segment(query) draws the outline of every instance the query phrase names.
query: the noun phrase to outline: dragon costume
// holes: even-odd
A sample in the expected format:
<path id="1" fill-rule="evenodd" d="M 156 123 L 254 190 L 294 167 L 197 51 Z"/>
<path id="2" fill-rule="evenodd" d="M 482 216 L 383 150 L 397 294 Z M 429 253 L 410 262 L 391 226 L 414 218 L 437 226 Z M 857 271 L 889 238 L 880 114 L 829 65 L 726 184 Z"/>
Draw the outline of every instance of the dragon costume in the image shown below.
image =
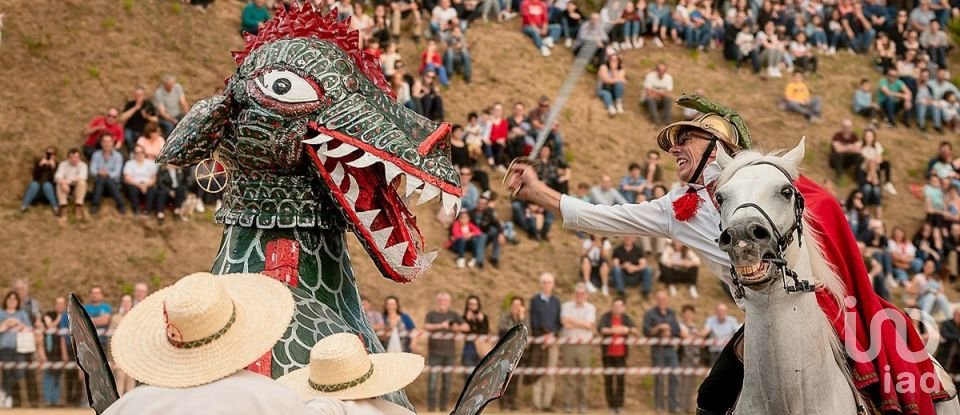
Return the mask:
<path id="1" fill-rule="evenodd" d="M 225 226 L 219 250 L 212 267 L 212 273 L 263 272 L 296 287 L 297 313 L 282 340 L 250 369 L 275 378 L 308 364 L 310 348 L 318 339 L 335 332 L 359 333 L 371 353 L 384 351 L 362 310 L 343 234 L 352 229 L 384 277 L 406 284 L 423 274 L 437 254 L 424 252 L 424 241 L 407 203 L 419 193 L 418 204 L 435 199 L 451 215 L 459 211 L 461 193 L 458 173 L 450 163 L 449 124 L 436 124 L 397 103 L 376 58 L 358 49 L 358 34 L 350 29 L 349 20 L 337 22 L 335 11 L 325 16 L 308 6 L 281 10 L 254 35 L 245 35 L 246 48 L 233 54 L 239 67 L 227 81 L 224 93 L 196 103 L 171 134 L 157 161 L 184 166 L 215 156 L 229 171 L 222 207 L 214 218 Z M 411 407 L 403 392 L 387 396 L 390 400 Z"/>

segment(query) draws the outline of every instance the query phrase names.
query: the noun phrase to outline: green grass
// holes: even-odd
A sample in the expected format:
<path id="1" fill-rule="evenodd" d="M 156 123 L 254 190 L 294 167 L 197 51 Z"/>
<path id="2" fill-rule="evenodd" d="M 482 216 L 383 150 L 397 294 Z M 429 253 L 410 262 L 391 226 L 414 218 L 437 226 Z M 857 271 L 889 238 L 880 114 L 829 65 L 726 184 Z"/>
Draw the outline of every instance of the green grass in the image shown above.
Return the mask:
<path id="1" fill-rule="evenodd" d="M 87 72 L 88 70 L 88 75 L 93 78 L 99 78 L 101 74 L 100 68 L 93 66 L 90 67 L 88 67 Z"/>
<path id="2" fill-rule="evenodd" d="M 49 35 L 36 36 L 24 35 L 23 38 L 24 45 L 30 55 L 39 57 L 44 55 L 44 54 L 52 45 Z"/>
<path id="3" fill-rule="evenodd" d="M 132 11 L 133 8 L 135 4 L 135 0 L 124 0 L 123 2 L 123 6 L 124 10 L 128 12 Z"/>
<path id="4" fill-rule="evenodd" d="M 112 30 L 116 28 L 117 26 L 117 22 L 115 18 L 111 16 L 107 16 L 109 17 L 104 18 L 101 23 L 101 27 L 105 30 Z"/>

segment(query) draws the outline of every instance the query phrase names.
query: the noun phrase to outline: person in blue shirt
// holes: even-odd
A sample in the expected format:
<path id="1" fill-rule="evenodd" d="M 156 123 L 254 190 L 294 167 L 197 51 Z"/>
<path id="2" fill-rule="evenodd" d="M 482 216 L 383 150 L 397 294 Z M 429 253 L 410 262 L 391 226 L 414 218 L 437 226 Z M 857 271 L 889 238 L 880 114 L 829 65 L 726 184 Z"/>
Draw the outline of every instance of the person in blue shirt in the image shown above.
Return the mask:
<path id="1" fill-rule="evenodd" d="M 269 10 L 267 8 L 265 4 L 267 0 L 254 0 L 246 5 L 242 12 L 241 21 L 241 34 L 248 33 L 256 35 L 264 22 L 270 18 Z"/>
<path id="2" fill-rule="evenodd" d="M 3 307 L 0 311 L 0 362 L 25 362 L 30 354 L 17 353 L 17 334 L 25 330 L 31 330 L 33 326 L 27 314 L 21 307 L 22 302 L 20 296 L 14 291 L 9 291 L 4 298 Z M 11 407 L 6 405 L 19 406 L 20 396 L 18 385 L 20 380 L 24 377 L 24 369 L 6 369 L 2 369 L 2 385 L 7 401 L 4 406 Z"/>
<path id="3" fill-rule="evenodd" d="M 636 163 L 631 163 L 629 166 L 629 173 L 623 177 L 620 183 L 619 189 L 624 198 L 630 203 L 637 203 L 637 195 L 644 194 L 646 197 L 647 189 L 646 179 L 642 174 L 642 170 L 640 165 Z"/>
<path id="4" fill-rule="evenodd" d="M 120 179 L 124 163 L 122 155 L 114 148 L 115 137 L 108 133 L 104 133 L 101 138 L 101 150 L 96 151 L 91 157 L 90 174 L 95 179 L 94 190 L 91 203 L 91 213 L 95 214 L 99 211 L 104 191 L 116 201 L 118 214 L 125 215 L 125 204 L 119 188 Z"/>
<path id="5" fill-rule="evenodd" d="M 858 89 L 854 92 L 853 101 L 853 111 L 859 115 L 863 116 L 875 123 L 882 111 L 879 106 L 873 99 L 873 92 L 869 80 L 864 78 L 860 80 Z"/>
<path id="6" fill-rule="evenodd" d="M 109 326 L 112 315 L 112 307 L 103 301 L 103 294 L 102 287 L 94 285 L 90 290 L 90 303 L 84 304 L 83 306 L 97 330 L 102 331 L 99 337 L 102 344 L 106 347 L 109 338 L 104 334 Z"/>

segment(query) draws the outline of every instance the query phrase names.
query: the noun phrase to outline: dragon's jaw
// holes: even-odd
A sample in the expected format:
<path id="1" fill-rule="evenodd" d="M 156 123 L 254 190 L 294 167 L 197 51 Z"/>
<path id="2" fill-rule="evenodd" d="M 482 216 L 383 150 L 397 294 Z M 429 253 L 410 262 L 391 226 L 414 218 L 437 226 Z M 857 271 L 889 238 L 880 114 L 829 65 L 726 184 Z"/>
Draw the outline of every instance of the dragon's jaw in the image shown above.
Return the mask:
<path id="1" fill-rule="evenodd" d="M 410 282 L 424 273 L 437 255 L 436 251 L 426 253 L 422 235 L 416 223 L 416 218 L 408 208 L 408 203 L 419 190 L 418 205 L 437 198 L 446 213 L 454 216 L 459 212 L 461 191 L 459 187 L 428 174 L 404 162 L 397 157 L 390 157 L 384 152 L 336 131 L 311 125 L 311 137 L 303 141 L 304 147 L 346 218 L 351 222 L 355 233 L 384 275 L 398 282 Z M 450 126 L 442 125 L 434 133 L 446 138 Z M 406 185 L 400 189 L 404 176 Z"/>

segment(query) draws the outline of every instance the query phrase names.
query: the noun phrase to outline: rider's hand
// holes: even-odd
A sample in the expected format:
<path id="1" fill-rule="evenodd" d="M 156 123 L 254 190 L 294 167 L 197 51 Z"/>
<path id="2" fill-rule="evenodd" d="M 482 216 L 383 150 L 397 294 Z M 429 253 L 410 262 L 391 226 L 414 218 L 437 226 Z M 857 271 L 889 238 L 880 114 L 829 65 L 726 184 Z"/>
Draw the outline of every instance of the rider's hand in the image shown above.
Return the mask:
<path id="1" fill-rule="evenodd" d="M 526 201 L 529 200 L 536 187 L 546 185 L 538 179 L 536 172 L 530 164 L 516 163 L 511 166 L 511 170 L 507 172 L 505 183 L 513 198 Z"/>

